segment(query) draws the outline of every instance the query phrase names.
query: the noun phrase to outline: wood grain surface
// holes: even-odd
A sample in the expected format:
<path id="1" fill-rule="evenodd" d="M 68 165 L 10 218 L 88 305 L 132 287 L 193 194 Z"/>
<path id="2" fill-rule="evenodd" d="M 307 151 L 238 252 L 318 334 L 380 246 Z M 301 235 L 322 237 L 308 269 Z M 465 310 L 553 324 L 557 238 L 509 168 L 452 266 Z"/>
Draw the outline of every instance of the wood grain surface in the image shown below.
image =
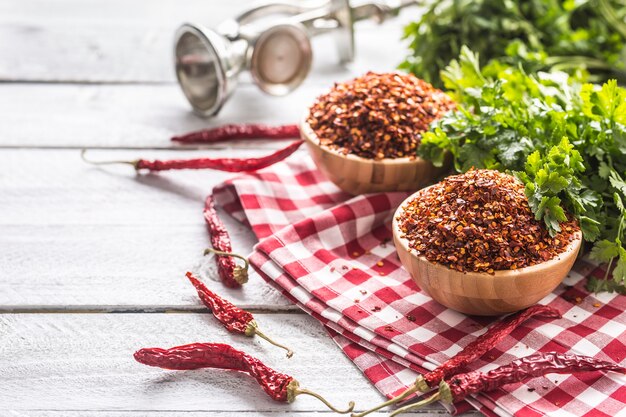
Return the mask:
<path id="1" fill-rule="evenodd" d="M 281 145 L 270 141 L 248 141 L 182 149 L 168 140 L 172 135 L 230 122 L 297 123 L 311 99 L 332 84 L 369 70 L 392 71 L 403 56 L 406 45 L 400 41 L 403 23 L 418 15 L 417 8 L 380 27 L 366 22 L 357 28 L 357 61 L 345 66 L 338 65 L 331 38 L 314 39 L 314 66 L 304 85 L 286 98 L 263 95 L 245 74 L 238 89 L 217 119 L 203 120 L 194 116 L 174 80 L 171 58 L 173 32 L 184 20 L 213 25 L 251 5 L 248 0 L 161 0 L 57 0 L 0 0 L 0 370 L 0 417 L 103 417 L 296 416 L 330 415 L 321 404 L 305 396 L 289 406 L 271 401 L 246 376 L 216 371 L 170 372 L 141 366 L 132 360 L 132 351 L 143 346 L 165 346 L 196 341 L 223 341 L 251 351 L 270 365 L 293 375 L 306 387 L 321 392 L 341 406 L 349 397 L 364 407 L 381 401 L 381 396 L 329 338 L 319 324 L 286 301 L 254 274 L 243 290 L 228 290 L 215 280 L 213 260 L 200 255 L 208 240 L 201 214 L 204 196 L 230 175 L 218 172 L 173 172 L 137 175 L 129 166 L 93 167 L 80 160 L 79 149 L 88 147 L 91 159 L 166 158 L 196 156 L 259 156 Z M 253 309 L 263 330 L 297 350 L 293 360 L 285 360 L 282 352 L 262 342 L 228 334 L 208 315 L 183 275 L 188 269 L 199 273 L 210 286 L 243 307 Z M 256 242 L 252 232 L 224 214 L 237 251 L 248 254 Z M 435 405 L 418 414 L 432 416 L 446 413 Z"/>

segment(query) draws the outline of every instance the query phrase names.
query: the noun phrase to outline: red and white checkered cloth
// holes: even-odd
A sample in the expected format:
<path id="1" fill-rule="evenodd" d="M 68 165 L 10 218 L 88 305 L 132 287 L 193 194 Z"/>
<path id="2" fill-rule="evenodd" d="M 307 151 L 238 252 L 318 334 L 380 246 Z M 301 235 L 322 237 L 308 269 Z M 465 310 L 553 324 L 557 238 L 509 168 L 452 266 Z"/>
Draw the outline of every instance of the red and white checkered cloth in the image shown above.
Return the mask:
<path id="1" fill-rule="evenodd" d="M 339 346 L 381 393 L 390 398 L 412 384 L 418 372 L 432 369 L 459 351 L 482 332 L 493 319 L 470 317 L 446 308 L 431 299 L 415 285 L 399 262 L 391 238 L 391 218 L 395 209 L 408 194 L 404 193 L 384 193 L 352 197 L 342 192 L 322 176 L 309 159 L 295 157 L 266 169 L 230 180 L 213 190 L 217 203 L 237 219 L 249 225 L 260 240 L 250 258 L 252 264 L 262 277 L 304 310 L 323 323 Z M 541 302 L 555 307 L 564 314 L 561 320 L 532 319 L 525 323 L 473 365 L 472 369 L 488 370 L 538 351 L 568 352 L 593 356 L 626 365 L 626 296 L 614 294 L 589 294 L 584 288 L 584 277 L 591 275 L 602 277 L 604 272 L 587 260 L 579 260 L 563 284 Z M 489 415 L 510 416 L 626 416 L 626 376 L 595 373 L 572 375 L 551 375 L 522 384 L 512 384 L 496 391 L 477 395 L 449 409 L 457 413 L 476 408 Z"/>

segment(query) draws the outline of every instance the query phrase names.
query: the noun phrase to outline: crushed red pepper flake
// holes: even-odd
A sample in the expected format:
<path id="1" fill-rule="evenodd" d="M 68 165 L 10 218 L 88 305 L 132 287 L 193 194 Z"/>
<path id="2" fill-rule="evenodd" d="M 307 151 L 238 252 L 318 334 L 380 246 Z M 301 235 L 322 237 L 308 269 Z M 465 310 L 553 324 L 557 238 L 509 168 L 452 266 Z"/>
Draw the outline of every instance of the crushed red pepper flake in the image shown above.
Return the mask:
<path id="1" fill-rule="evenodd" d="M 456 106 L 450 97 L 430 84 L 410 74 L 369 72 L 364 75 L 343 83 L 336 83 L 330 91 L 318 97 L 310 109 L 307 121 L 319 139 L 321 145 L 334 149 L 344 154 L 354 154 L 365 158 L 378 160 L 388 158 L 416 157 L 416 151 L 421 139 L 421 134 L 429 128 L 430 123 Z"/>
<path id="2" fill-rule="evenodd" d="M 377 306 L 373 307 L 372 310 L 373 312 L 377 312 L 381 311 L 381 307 Z"/>
<path id="3" fill-rule="evenodd" d="M 408 320 L 412 322 L 415 322 L 416 321 L 416 317 L 411 315 L 408 315 L 406 316 L 407 320 Z"/>
<path id="4" fill-rule="evenodd" d="M 429 261 L 445 265 L 460 272 L 468 271 L 493 273 L 498 270 L 508 270 L 522 268 L 547 261 L 565 250 L 580 229 L 573 219 L 561 224 L 562 231 L 552 238 L 543 224 L 536 220 L 528 204 L 523 184 L 514 177 L 496 170 L 469 170 L 463 174 L 448 177 L 421 193 L 405 205 L 398 219 L 403 237 L 409 241 L 409 245 L 418 255 L 425 256 Z"/>

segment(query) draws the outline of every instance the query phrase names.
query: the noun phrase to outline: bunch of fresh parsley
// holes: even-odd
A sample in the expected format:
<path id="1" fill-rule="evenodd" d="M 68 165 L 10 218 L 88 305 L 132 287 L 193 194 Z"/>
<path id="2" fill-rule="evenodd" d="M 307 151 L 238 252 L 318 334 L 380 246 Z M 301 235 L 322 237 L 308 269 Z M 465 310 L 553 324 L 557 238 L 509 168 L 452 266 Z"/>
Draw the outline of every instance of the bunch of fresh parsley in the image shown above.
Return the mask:
<path id="1" fill-rule="evenodd" d="M 514 65 L 521 65 L 529 72 L 552 69 L 570 72 L 583 68 L 589 71 L 593 81 L 605 81 L 612 77 L 626 82 L 626 3 L 622 0 L 531 0 L 523 1 L 501 0 L 431 0 L 419 19 L 405 27 L 405 38 L 409 40 L 411 53 L 401 65 L 402 68 L 440 87 L 439 72 L 453 59 L 459 56 L 462 45 L 466 45 L 481 56 L 483 65 L 493 58 Z"/>
<path id="2" fill-rule="evenodd" d="M 567 211 L 579 221 L 585 240 L 595 242 L 590 257 L 613 266 L 613 280 L 591 280 L 589 288 L 593 290 L 626 289 L 626 208 L 626 91 L 612 79 L 601 86 L 583 83 L 581 77 L 573 77 L 561 72 L 528 74 L 519 66 L 510 66 L 495 60 L 481 69 L 477 55 L 463 47 L 459 61 L 455 60 L 441 73 L 442 81 L 459 103 L 457 111 L 448 114 L 431 125 L 431 130 L 423 135 L 418 153 L 438 165 L 443 164 L 445 153 L 452 153 L 456 170 L 464 171 L 474 167 L 512 171 L 524 184 L 529 203 L 538 220 L 543 220 L 551 235 L 560 231 L 559 223 L 566 220 Z"/>

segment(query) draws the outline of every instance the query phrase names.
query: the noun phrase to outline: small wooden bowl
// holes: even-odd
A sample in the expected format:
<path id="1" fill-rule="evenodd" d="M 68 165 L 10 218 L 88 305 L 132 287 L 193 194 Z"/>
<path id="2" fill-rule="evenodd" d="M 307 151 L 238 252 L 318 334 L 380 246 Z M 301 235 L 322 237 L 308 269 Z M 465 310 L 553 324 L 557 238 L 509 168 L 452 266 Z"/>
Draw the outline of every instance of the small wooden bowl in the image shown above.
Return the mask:
<path id="1" fill-rule="evenodd" d="M 434 167 L 432 163 L 418 157 L 414 159 L 406 158 L 375 160 L 365 158 L 350 154 L 345 155 L 335 150 L 320 145 L 317 136 L 305 119 L 300 125 L 301 137 L 306 143 L 313 160 L 322 173 L 331 181 L 344 191 L 354 195 L 379 192 L 416 190 L 432 182 L 447 170 L 446 164 L 440 168 Z"/>
<path id="2" fill-rule="evenodd" d="M 447 266 L 431 262 L 423 256 L 417 256 L 409 246 L 409 241 L 401 237 L 402 233 L 399 226 L 397 218 L 402 213 L 404 205 L 426 189 L 417 192 L 405 200 L 395 212 L 392 226 L 395 245 L 401 262 L 418 286 L 426 292 L 435 300 L 447 307 L 471 315 L 498 315 L 514 312 L 533 305 L 554 290 L 567 275 L 574 263 L 582 243 L 582 235 L 579 231 L 575 238 L 564 251 L 551 260 L 531 266 L 515 270 L 497 271 L 493 274 L 469 272 L 464 273 L 453 270 Z"/>

